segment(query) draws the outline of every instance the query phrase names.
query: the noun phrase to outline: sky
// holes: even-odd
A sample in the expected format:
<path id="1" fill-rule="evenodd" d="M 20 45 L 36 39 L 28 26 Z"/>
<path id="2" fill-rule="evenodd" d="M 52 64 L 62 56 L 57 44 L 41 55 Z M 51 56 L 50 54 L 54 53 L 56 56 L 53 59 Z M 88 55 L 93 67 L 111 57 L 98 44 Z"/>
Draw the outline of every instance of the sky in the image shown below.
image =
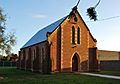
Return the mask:
<path id="1" fill-rule="evenodd" d="M 6 32 L 15 31 L 16 33 L 15 32 L 17 39 L 17 43 L 14 47 L 13 50 L 14 53 L 18 53 L 18 52 L 23 45 L 38 31 L 48 25 L 65 16 L 69 14 L 72 8 L 76 5 L 78 0 L 0 0 L 0 7 L 2 7 L 4 11 L 4 15 L 5 13 L 7 15 L 6 28 Z M 99 1 L 97 0 L 80 0 L 80 2 L 78 6 L 78 10 L 80 14 L 86 23 L 92 34 L 97 40 L 97 46 L 99 50 L 105 50 L 120 51 L 120 8 L 120 0 L 101 0 L 100 4 L 98 5 L 96 9 L 98 17 L 98 21 L 94 21 L 90 20 L 88 16 L 86 14 L 87 8 L 94 6 Z"/>

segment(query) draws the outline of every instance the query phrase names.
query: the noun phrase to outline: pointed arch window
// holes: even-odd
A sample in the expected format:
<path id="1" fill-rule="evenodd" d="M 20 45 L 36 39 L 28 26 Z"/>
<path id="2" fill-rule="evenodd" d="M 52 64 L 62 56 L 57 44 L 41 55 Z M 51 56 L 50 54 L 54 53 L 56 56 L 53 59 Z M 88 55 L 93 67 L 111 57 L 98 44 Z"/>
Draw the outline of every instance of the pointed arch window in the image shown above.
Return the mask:
<path id="1" fill-rule="evenodd" d="M 80 28 L 78 26 L 77 31 L 77 44 L 80 44 Z"/>
<path id="2" fill-rule="evenodd" d="M 76 27 L 72 26 L 72 44 L 75 44 L 75 28 Z"/>

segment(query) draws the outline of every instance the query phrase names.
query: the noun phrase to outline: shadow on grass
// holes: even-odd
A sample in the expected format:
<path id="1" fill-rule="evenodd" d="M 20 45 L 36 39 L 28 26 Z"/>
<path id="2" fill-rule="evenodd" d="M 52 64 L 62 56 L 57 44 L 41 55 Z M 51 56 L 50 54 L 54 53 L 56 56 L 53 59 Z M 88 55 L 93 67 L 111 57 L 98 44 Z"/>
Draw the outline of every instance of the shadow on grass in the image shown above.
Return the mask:
<path id="1" fill-rule="evenodd" d="M 120 71 L 102 71 L 98 72 L 94 72 L 98 74 L 111 75 L 116 76 L 120 76 Z"/>
<path id="2" fill-rule="evenodd" d="M 0 84 L 120 84 L 120 80 L 116 80 L 103 78 L 88 76 L 78 74 L 70 73 L 63 73 L 45 74 L 35 73 L 27 71 L 19 70 L 14 67 L 14 68 L 7 67 L 5 68 L 1 68 L 0 66 L 0 77 L 1 75 L 6 78 L 4 80 L 0 80 Z"/>

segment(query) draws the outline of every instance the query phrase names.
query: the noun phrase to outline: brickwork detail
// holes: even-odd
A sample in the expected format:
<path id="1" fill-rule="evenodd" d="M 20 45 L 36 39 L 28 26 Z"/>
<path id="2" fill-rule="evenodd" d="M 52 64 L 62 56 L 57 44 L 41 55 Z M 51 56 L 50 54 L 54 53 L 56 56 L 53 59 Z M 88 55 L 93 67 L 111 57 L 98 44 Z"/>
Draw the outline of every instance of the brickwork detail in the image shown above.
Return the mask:
<path id="1" fill-rule="evenodd" d="M 73 10 L 72 13 L 73 15 L 66 17 L 66 19 L 52 32 L 48 35 L 48 39 L 45 41 L 28 47 L 20 50 L 19 63 L 19 67 L 17 68 L 28 70 L 44 73 L 53 72 L 72 72 L 77 70 L 78 71 L 88 71 L 92 70 L 93 71 L 97 71 L 98 69 L 97 61 L 98 59 L 97 54 L 96 41 L 91 34 L 89 30 L 84 22 L 81 17 L 77 10 Z M 75 30 L 75 44 L 72 44 L 72 26 L 74 26 Z M 80 36 L 79 41 L 81 42 L 78 42 L 78 28 L 80 28 Z M 96 65 L 92 65 L 95 67 L 91 67 L 92 64 L 94 64 L 92 61 L 96 62 Z M 75 16 L 77 19 L 77 21 L 74 20 Z M 77 68 L 76 68 L 72 66 L 77 66 Z M 77 62 L 75 62 L 76 59 Z M 74 60 L 73 59 L 74 56 Z"/>

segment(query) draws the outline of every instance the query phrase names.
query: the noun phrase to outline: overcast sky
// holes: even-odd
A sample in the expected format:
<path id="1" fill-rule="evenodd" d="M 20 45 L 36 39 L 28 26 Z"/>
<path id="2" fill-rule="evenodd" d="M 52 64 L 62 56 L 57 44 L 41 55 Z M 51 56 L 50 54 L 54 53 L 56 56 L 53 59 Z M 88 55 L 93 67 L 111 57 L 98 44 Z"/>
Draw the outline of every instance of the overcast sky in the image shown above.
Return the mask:
<path id="1" fill-rule="evenodd" d="M 4 13 L 7 14 L 7 30 L 8 32 L 12 31 L 16 31 L 17 41 L 17 45 L 13 48 L 14 53 L 17 53 L 22 46 L 38 31 L 46 26 L 63 17 L 69 14 L 72 8 L 76 5 L 77 1 L 78 0 L 0 0 L 0 8 L 1 6 L 4 10 Z M 86 9 L 90 7 L 95 5 L 98 1 L 99 0 L 81 0 L 79 6 L 78 5 L 78 10 L 89 28 L 92 34 L 97 40 L 97 45 L 98 49 L 103 50 L 109 50 L 116 51 L 120 51 L 120 0 L 102 0 L 96 9 L 96 10 L 98 14 L 98 21 L 94 22 L 95 21 L 90 21 L 87 15 L 86 14 Z"/>

